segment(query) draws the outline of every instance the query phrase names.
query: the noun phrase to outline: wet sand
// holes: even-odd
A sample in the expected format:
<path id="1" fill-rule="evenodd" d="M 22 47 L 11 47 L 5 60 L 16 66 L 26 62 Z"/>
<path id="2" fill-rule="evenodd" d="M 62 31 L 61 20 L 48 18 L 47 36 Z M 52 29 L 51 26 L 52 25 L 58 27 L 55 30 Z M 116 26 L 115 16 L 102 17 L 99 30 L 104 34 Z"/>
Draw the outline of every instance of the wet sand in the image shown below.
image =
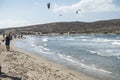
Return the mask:
<path id="1" fill-rule="evenodd" d="M 40 56 L 30 53 L 23 51 L 15 47 L 13 42 L 15 41 L 11 41 L 11 47 L 10 51 L 6 51 L 6 50 L 5 46 L 3 42 L 1 42 L 1 36 L 0 38 L 0 64 L 2 67 L 2 74 L 0 76 L 0 80 L 98 80 L 93 77 L 86 75 L 80 72 L 75 71 L 69 68 L 64 66 L 50 61 Z"/>

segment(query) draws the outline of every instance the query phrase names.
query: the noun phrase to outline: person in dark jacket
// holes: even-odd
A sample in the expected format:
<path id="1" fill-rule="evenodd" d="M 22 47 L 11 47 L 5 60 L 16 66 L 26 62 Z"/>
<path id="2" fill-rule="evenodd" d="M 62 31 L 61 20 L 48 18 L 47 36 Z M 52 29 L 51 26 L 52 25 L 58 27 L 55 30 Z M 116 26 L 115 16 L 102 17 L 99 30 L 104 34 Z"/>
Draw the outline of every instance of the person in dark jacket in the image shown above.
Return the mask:
<path id="1" fill-rule="evenodd" d="M 6 34 L 5 41 L 5 43 L 7 51 L 11 50 L 10 49 L 10 40 L 12 40 L 12 36 L 10 32 L 7 36 Z"/>

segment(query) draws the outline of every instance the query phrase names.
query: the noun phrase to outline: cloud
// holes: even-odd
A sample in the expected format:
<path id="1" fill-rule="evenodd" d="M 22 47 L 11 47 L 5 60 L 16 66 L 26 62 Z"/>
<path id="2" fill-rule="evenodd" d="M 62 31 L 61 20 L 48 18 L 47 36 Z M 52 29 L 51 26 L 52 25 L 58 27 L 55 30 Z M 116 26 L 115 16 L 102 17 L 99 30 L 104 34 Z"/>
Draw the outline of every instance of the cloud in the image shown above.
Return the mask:
<path id="1" fill-rule="evenodd" d="M 115 5 L 113 2 L 113 0 L 80 0 L 79 2 L 68 6 L 63 6 L 56 4 L 54 6 L 53 11 L 56 12 L 65 12 L 76 11 L 77 9 L 81 9 L 83 13 L 84 12 L 102 12 L 115 11 L 119 11 L 120 10 L 120 6 Z"/>
<path id="2" fill-rule="evenodd" d="M 13 27 L 19 27 L 24 25 L 27 24 L 27 21 L 21 20 L 14 20 L 10 19 L 6 19 L 4 20 L 0 20 L 0 28 L 4 28 Z"/>

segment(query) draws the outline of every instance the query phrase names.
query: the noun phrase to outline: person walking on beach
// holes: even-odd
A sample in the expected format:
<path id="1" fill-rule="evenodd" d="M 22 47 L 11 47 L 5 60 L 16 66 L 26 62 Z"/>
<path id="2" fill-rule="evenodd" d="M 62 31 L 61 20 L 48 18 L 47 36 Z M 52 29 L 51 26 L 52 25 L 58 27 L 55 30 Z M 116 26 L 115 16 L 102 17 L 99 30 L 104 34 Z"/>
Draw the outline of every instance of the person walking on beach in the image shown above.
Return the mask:
<path id="1" fill-rule="evenodd" d="M 12 33 L 10 33 L 6 35 L 5 39 L 4 39 L 7 51 L 11 50 L 10 49 L 10 40 L 12 40 Z"/>

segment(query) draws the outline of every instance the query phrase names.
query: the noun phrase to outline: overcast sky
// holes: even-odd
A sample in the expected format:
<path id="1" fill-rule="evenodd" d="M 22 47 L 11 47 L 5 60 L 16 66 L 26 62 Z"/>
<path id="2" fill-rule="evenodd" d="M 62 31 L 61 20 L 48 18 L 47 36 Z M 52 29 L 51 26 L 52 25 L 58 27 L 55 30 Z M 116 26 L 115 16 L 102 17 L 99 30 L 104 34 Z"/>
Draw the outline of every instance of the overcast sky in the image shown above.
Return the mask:
<path id="1" fill-rule="evenodd" d="M 90 22 L 100 20 L 116 19 L 120 19 L 120 0 L 0 0 L 0 28 L 17 27 L 25 26 L 29 25 L 42 24 L 54 22 L 62 22 L 67 21 L 65 22 L 76 21 Z M 51 2 L 51 7 L 49 10 L 47 7 L 47 3 Z M 77 13 L 79 14 L 76 14 L 76 12 L 78 9 L 82 10 Z"/>

